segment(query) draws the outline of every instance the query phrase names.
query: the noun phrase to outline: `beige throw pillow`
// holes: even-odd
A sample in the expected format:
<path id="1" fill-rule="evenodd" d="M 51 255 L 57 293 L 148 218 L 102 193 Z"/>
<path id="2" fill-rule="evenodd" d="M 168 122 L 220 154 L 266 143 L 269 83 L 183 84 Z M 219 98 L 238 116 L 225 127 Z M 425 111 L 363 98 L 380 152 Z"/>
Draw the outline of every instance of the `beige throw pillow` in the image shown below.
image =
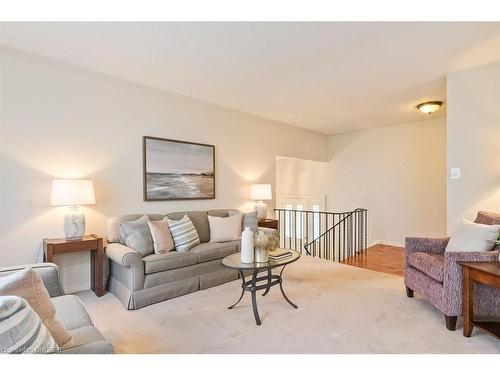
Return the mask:
<path id="1" fill-rule="evenodd" d="M 446 252 L 462 251 L 479 252 L 491 251 L 494 247 L 500 231 L 500 225 L 490 225 L 478 224 L 468 220 L 464 219 L 455 232 L 451 237 L 446 248 Z"/>
<path id="2" fill-rule="evenodd" d="M 149 227 L 153 240 L 154 253 L 158 254 L 165 253 L 174 250 L 175 246 L 170 231 L 167 220 L 165 219 L 158 221 L 152 221 L 148 219 L 147 223 Z"/>
<path id="3" fill-rule="evenodd" d="M 61 347 L 70 341 L 72 337 L 63 325 L 55 317 L 56 312 L 49 295 L 41 279 L 37 273 L 30 268 L 27 268 L 10 275 L 0 278 L 0 295 L 14 295 L 25 299 L 31 307 L 38 315 L 58 345 Z"/>
<path id="4" fill-rule="evenodd" d="M 237 240 L 241 238 L 242 220 L 243 216 L 240 212 L 240 214 L 233 215 L 228 217 L 224 217 L 208 216 L 209 223 L 210 229 L 210 242 L 224 242 Z"/>

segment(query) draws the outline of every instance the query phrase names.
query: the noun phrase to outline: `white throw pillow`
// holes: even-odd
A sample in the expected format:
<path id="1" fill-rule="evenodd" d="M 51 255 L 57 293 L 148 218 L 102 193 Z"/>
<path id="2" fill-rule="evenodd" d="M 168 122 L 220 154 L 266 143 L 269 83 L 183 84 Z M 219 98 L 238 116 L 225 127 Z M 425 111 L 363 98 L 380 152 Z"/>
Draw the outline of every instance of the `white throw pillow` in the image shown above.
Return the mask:
<path id="1" fill-rule="evenodd" d="M 175 246 L 168 224 L 167 219 L 156 221 L 152 221 L 148 219 L 147 223 L 150 230 L 153 241 L 154 252 L 157 254 L 167 253 L 168 252 L 174 250 Z"/>
<path id="2" fill-rule="evenodd" d="M 483 252 L 490 251 L 494 248 L 496 239 L 497 239 L 500 231 L 500 225 L 487 225 L 475 223 L 464 218 L 461 223 L 453 235 L 452 235 L 446 248 L 446 252 L 468 251 L 471 252 Z"/>
<path id="3" fill-rule="evenodd" d="M 237 240 L 241 238 L 241 231 L 243 214 L 239 214 L 233 215 L 228 217 L 224 217 L 208 216 L 210 231 L 210 242 L 225 242 Z"/>

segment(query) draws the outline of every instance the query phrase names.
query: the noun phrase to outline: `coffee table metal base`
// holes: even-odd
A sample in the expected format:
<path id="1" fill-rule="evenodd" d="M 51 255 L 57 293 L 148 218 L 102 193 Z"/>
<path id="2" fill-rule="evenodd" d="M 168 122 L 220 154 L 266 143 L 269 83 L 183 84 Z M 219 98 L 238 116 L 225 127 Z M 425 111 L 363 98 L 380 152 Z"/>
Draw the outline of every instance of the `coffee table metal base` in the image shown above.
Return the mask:
<path id="1" fill-rule="evenodd" d="M 271 287 L 276 285 L 280 285 L 280 290 L 285 300 L 293 307 L 297 309 L 299 307 L 290 300 L 285 293 L 282 285 L 283 281 L 282 275 L 286 265 L 283 266 L 279 275 L 272 275 L 271 269 L 267 270 L 267 276 L 258 277 L 259 273 L 266 270 L 257 270 L 253 271 L 251 280 L 246 281 L 242 270 L 238 270 L 240 278 L 242 281 L 242 291 L 238 300 L 232 305 L 227 308 L 232 309 L 242 300 L 245 291 L 251 292 L 252 306 L 255 319 L 257 325 L 261 325 L 261 320 L 258 311 L 256 297 L 257 291 L 266 289 L 262 296 L 267 295 Z M 265 284 L 258 285 L 257 283 L 261 283 L 265 280 Z"/>

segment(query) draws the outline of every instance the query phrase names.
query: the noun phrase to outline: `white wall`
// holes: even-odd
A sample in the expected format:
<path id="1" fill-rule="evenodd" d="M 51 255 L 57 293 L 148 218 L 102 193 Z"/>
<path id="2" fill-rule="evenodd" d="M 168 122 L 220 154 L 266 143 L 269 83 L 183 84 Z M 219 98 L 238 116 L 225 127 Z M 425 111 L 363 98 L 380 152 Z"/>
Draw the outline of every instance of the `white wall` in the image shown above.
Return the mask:
<path id="1" fill-rule="evenodd" d="M 407 235 L 438 236 L 446 235 L 446 118 L 436 118 L 427 120 L 383 127 L 369 130 L 329 136 L 329 170 L 328 209 L 334 211 L 352 210 L 357 207 L 367 208 L 369 213 L 369 244 L 378 241 L 387 244 L 402 246 Z"/>
<path id="2" fill-rule="evenodd" d="M 95 181 L 97 205 L 85 207 L 88 223 L 86 232 L 102 234 L 105 217 L 132 212 L 155 212 L 164 213 L 179 210 L 225 208 L 251 209 L 254 203 L 248 200 L 249 184 L 253 182 L 275 183 L 275 159 L 277 155 L 326 161 L 327 137 L 323 135 L 177 95 L 163 92 L 55 61 L 6 49 L 0 49 L 0 103 L 1 107 L 0 150 L 1 195 L 0 208 L 0 266 L 33 262 L 37 248 L 44 237 L 59 237 L 63 235 L 62 220 L 66 209 L 49 207 L 51 182 L 54 177 L 86 177 Z M 142 135 L 147 135 L 212 144 L 216 145 L 216 200 L 164 202 L 142 202 Z M 59 256 L 55 261 L 62 265 L 63 283 L 67 289 L 89 288 L 88 253 Z"/>
<path id="3" fill-rule="evenodd" d="M 478 210 L 484 210 L 500 212 L 500 63 L 472 70 L 449 73 L 447 82 L 448 100 L 448 176 L 450 168 L 455 167 L 461 168 L 461 179 L 456 180 L 448 179 L 448 232 L 452 233 L 455 227 L 462 217 L 474 220 Z"/>
<path id="4" fill-rule="evenodd" d="M 326 162 L 286 157 L 276 157 L 276 196 L 291 196 L 314 197 L 326 195 L 326 191 L 328 168 L 328 163 Z"/>

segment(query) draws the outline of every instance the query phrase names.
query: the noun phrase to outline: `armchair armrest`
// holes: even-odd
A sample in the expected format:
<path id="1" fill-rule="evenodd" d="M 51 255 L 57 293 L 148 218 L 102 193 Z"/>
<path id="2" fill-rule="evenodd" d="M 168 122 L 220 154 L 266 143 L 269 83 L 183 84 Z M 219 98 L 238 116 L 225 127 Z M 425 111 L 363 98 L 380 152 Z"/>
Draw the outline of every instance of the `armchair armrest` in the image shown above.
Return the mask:
<path id="1" fill-rule="evenodd" d="M 457 262 L 461 261 L 468 262 L 495 261 L 499 259 L 499 251 L 480 252 L 474 251 L 467 251 L 451 252 L 445 252 L 444 276 L 443 285 L 446 291 L 445 298 L 451 301 L 459 301 L 459 305 L 460 307 L 462 302 L 463 276 L 462 267 Z"/>
<path id="2" fill-rule="evenodd" d="M 405 238 L 405 249 L 407 254 L 414 252 L 420 252 L 438 254 L 444 254 L 447 245 L 449 241 L 449 237 L 445 238 L 426 238 L 410 237 Z"/>
<path id="3" fill-rule="evenodd" d="M 130 290 L 135 291 L 143 289 L 145 276 L 144 263 L 140 254 L 133 249 L 119 243 L 111 243 L 106 246 L 105 253 L 112 261 L 110 265 L 110 275 L 118 280 Z M 119 266 L 114 266 L 113 262 Z"/>
<path id="4" fill-rule="evenodd" d="M 27 264 L 15 266 L 0 267 L 0 277 L 6 276 L 21 270 L 29 267 L 33 269 L 40 277 L 51 298 L 64 295 L 64 291 L 63 290 L 60 281 L 60 275 L 59 268 L 56 264 L 52 263 L 39 263 L 35 264 Z"/>

